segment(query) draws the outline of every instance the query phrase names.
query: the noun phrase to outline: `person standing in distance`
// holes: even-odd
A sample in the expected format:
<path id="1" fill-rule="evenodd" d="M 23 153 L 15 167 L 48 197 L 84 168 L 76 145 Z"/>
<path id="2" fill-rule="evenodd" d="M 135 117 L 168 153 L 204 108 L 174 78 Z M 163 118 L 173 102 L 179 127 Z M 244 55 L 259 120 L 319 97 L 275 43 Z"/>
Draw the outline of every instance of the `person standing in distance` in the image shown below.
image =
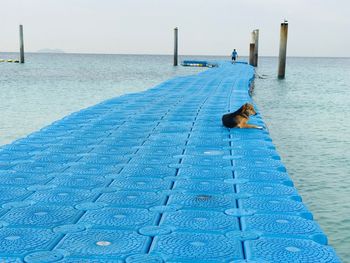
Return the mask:
<path id="1" fill-rule="evenodd" d="M 237 49 L 234 49 L 231 55 L 232 61 L 232 63 L 235 63 L 238 56 L 238 54 L 236 50 Z"/>

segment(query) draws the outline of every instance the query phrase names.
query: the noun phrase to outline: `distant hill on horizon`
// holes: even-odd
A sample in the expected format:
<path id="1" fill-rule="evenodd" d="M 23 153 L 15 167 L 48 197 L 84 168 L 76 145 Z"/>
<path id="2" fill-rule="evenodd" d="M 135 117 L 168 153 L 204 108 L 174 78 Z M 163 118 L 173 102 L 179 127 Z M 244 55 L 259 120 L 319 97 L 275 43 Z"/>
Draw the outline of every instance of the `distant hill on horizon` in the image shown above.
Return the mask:
<path id="1" fill-rule="evenodd" d="M 36 52 L 38 53 L 65 53 L 63 50 L 59 49 L 54 49 L 44 48 L 46 49 L 41 49 Z"/>

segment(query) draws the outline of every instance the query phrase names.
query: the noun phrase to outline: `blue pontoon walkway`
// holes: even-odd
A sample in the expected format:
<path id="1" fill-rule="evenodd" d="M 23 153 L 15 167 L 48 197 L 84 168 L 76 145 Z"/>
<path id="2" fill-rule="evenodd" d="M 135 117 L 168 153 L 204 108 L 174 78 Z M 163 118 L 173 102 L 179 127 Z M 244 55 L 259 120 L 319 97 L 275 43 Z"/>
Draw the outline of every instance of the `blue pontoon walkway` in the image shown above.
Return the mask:
<path id="1" fill-rule="evenodd" d="M 228 262 L 303 262 L 340 262 L 334 251 L 328 246 L 326 237 L 301 200 L 276 151 L 266 130 L 228 129 L 221 126 L 221 114 L 235 109 L 251 99 L 247 92 L 254 75 L 253 67 L 243 64 L 220 63 L 219 67 L 208 70 L 198 75 L 171 79 L 147 91 L 115 98 L 75 113 L 41 130 L 2 148 L 0 152 L 0 202 L 0 262 Z M 261 115 L 252 118 L 253 123 L 264 125 Z"/>

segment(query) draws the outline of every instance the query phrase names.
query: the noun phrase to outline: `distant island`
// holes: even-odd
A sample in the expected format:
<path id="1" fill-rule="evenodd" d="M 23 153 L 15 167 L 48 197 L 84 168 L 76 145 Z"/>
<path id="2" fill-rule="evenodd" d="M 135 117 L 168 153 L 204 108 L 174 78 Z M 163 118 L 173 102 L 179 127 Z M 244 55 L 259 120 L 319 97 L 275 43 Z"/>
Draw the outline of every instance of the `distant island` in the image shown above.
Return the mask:
<path id="1" fill-rule="evenodd" d="M 59 49 L 52 49 L 44 48 L 46 49 L 41 49 L 36 52 L 40 53 L 65 53 L 63 50 Z"/>

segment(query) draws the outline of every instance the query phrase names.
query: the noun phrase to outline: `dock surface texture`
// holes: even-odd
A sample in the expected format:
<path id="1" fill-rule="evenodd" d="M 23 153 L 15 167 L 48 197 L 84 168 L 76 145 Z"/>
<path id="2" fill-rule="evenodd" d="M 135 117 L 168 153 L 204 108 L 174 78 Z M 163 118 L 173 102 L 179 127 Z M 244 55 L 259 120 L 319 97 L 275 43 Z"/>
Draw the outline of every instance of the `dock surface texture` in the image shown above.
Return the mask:
<path id="1" fill-rule="evenodd" d="M 340 262 L 333 248 L 327 245 L 326 237 L 302 201 L 284 167 L 266 130 L 248 129 L 226 129 L 221 124 L 221 114 L 235 110 L 246 102 L 253 102 L 247 91 L 254 77 L 254 68 L 245 64 L 232 64 L 221 61 L 220 66 L 192 76 L 174 78 L 144 92 L 117 97 L 72 114 L 24 138 L 2 147 L 0 151 L 0 202 L 0 262 L 227 262 L 292 262 Z M 259 113 L 251 118 L 252 123 L 265 126 Z"/>

